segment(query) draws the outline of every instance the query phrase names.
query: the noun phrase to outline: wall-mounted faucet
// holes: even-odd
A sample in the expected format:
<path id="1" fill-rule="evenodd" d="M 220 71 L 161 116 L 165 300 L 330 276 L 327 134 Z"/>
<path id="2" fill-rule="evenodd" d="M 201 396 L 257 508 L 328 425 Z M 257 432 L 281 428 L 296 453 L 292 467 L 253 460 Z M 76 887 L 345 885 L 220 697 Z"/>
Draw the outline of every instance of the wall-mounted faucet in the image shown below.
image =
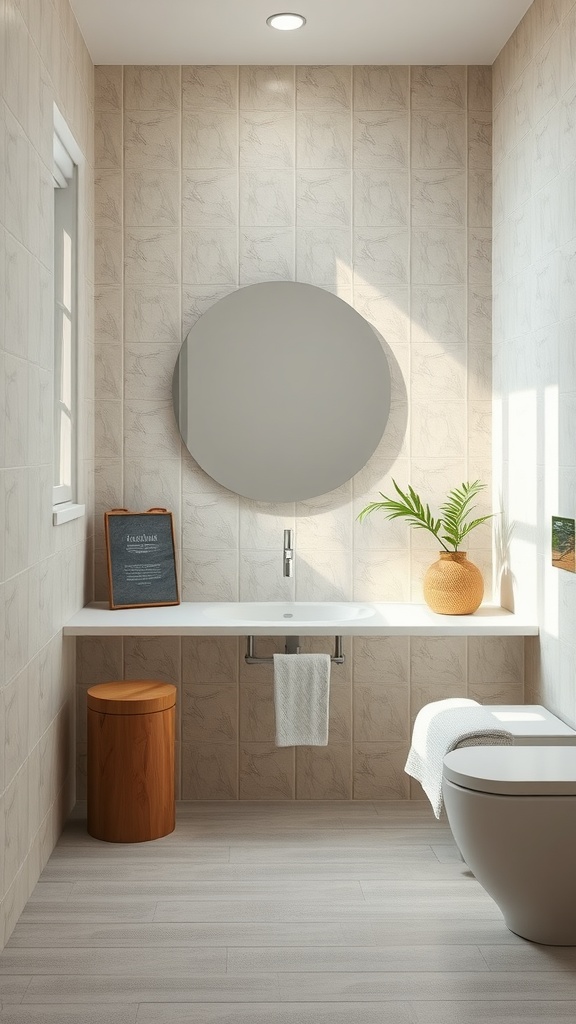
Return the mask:
<path id="1" fill-rule="evenodd" d="M 283 555 L 283 573 L 284 577 L 291 577 L 293 573 L 293 555 L 294 555 L 292 543 L 292 530 L 286 529 L 284 532 Z"/>

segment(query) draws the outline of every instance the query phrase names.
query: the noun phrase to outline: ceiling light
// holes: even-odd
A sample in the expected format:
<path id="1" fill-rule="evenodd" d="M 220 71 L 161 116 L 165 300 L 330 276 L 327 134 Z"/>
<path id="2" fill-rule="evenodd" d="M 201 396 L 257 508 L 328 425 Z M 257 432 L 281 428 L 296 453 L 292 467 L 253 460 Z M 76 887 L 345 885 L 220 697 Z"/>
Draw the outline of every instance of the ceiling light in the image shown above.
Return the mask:
<path id="1" fill-rule="evenodd" d="M 268 25 L 273 28 L 284 31 L 288 31 L 297 29 L 301 27 L 306 23 L 306 19 L 301 15 L 293 13 L 279 13 L 271 16 L 266 19 Z"/>

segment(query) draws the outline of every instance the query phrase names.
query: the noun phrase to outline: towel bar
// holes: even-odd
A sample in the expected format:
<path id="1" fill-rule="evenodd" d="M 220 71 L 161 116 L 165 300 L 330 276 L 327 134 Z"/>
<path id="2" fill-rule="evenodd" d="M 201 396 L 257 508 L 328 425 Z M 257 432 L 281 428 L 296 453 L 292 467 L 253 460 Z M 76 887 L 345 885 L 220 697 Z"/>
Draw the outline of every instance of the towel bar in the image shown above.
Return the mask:
<path id="1" fill-rule="evenodd" d="M 247 637 L 247 652 L 245 656 L 245 662 L 248 664 L 273 664 L 273 657 L 259 657 L 254 654 L 255 644 L 255 637 L 251 635 Z M 335 648 L 334 655 L 331 656 L 331 662 L 337 664 L 343 664 L 345 660 L 342 647 L 342 636 L 335 636 Z M 285 646 L 285 653 L 290 654 L 296 654 L 300 653 L 299 644 L 299 637 L 295 636 L 287 636 Z"/>

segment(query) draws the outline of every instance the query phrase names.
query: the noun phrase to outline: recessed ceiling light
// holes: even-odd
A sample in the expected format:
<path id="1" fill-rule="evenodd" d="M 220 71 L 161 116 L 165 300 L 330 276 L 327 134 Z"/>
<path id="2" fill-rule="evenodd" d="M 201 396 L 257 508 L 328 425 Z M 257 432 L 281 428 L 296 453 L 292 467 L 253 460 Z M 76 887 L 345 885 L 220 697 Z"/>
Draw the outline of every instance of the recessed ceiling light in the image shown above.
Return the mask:
<path id="1" fill-rule="evenodd" d="M 293 13 L 279 13 L 271 16 L 266 19 L 268 25 L 273 28 L 283 31 L 288 31 L 297 29 L 301 27 L 306 23 L 306 19 L 301 15 Z"/>

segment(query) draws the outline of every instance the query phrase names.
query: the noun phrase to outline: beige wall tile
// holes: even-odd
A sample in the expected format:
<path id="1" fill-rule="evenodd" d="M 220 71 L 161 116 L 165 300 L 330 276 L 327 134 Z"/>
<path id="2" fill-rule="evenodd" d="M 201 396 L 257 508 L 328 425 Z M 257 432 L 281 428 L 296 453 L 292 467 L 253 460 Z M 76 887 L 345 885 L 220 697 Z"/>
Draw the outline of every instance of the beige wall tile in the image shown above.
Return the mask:
<path id="1" fill-rule="evenodd" d="M 356 742 L 353 751 L 353 798 L 358 800 L 377 799 L 407 799 L 409 794 L 409 780 L 404 770 L 409 744 L 396 742 L 376 743 Z"/>
<path id="2" fill-rule="evenodd" d="M 295 747 L 278 748 L 268 743 L 241 741 L 239 747 L 240 783 L 240 799 L 249 800 L 290 800 L 295 798 Z"/>
<path id="3" fill-rule="evenodd" d="M 235 743 L 237 739 L 237 722 L 238 700 L 236 688 L 228 685 L 220 686 L 216 684 L 193 683 L 184 685 L 182 695 L 182 740 L 184 747 L 212 743 L 216 744 Z"/>
<path id="4" fill-rule="evenodd" d="M 182 748 L 182 800 L 234 800 L 238 798 L 238 756 L 236 744 L 217 744 L 209 742 Z"/>
<path id="5" fill-rule="evenodd" d="M 329 742 L 327 747 L 296 747 L 296 797 L 302 800 L 347 800 L 351 798 L 352 791 L 350 767 L 351 763 L 351 748 L 350 743 Z"/>

